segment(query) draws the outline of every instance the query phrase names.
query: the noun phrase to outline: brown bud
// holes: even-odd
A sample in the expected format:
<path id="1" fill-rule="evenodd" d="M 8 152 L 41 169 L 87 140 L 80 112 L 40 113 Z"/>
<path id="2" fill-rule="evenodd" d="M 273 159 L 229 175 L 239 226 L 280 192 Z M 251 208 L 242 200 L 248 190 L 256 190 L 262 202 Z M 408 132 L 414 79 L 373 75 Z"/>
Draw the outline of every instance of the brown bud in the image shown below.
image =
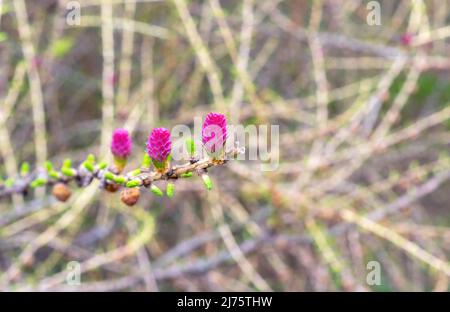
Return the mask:
<path id="1" fill-rule="evenodd" d="M 134 187 L 132 188 L 126 188 L 122 191 L 121 196 L 121 198 L 122 202 L 129 206 L 133 206 L 134 205 L 138 202 L 140 195 L 140 190 L 138 187 Z"/>
<path id="2" fill-rule="evenodd" d="M 71 191 L 68 186 L 64 183 L 56 183 L 53 187 L 52 192 L 53 196 L 57 199 L 62 202 L 66 202 L 70 197 L 71 195 Z"/>
<path id="3" fill-rule="evenodd" d="M 107 183 L 105 187 L 106 191 L 113 193 L 115 193 L 120 187 L 120 185 L 116 184 L 111 184 Z"/>

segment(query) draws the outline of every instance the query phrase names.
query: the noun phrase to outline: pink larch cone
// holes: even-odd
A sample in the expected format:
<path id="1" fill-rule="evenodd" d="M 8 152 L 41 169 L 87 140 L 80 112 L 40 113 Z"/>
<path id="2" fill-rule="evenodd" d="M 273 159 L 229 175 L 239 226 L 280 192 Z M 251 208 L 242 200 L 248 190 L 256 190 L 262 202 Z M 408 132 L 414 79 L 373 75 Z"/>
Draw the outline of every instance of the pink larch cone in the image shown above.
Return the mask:
<path id="1" fill-rule="evenodd" d="M 116 129 L 113 133 L 111 145 L 111 150 L 112 154 L 116 157 L 122 158 L 126 158 L 131 154 L 132 148 L 132 143 L 131 139 L 127 130 L 120 128 Z"/>
<path id="2" fill-rule="evenodd" d="M 127 130 L 120 128 L 114 131 L 113 133 L 111 145 L 111 151 L 114 156 L 114 163 L 116 168 L 119 173 L 125 168 L 127 158 L 131 154 L 132 150 L 132 141 Z"/>
<path id="3" fill-rule="evenodd" d="M 152 130 L 152 131 L 148 139 L 147 146 L 147 150 L 148 154 L 152 159 L 156 166 L 157 166 L 155 162 L 160 163 L 164 163 L 168 158 L 170 154 L 171 150 L 171 144 L 170 133 L 168 129 L 164 128 L 156 128 Z"/>
<path id="4" fill-rule="evenodd" d="M 211 112 L 206 117 L 202 127 L 202 141 L 208 153 L 214 154 L 222 150 L 226 140 L 227 134 L 227 121 L 225 115 L 219 113 L 215 113 Z"/>

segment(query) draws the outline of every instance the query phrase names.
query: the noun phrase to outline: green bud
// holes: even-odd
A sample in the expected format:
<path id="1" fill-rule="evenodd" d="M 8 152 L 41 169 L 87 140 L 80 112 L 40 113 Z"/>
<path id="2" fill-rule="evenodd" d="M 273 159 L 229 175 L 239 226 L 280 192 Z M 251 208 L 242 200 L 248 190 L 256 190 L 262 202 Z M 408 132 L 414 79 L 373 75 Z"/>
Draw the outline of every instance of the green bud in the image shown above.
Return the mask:
<path id="1" fill-rule="evenodd" d="M 195 141 L 191 138 L 190 138 L 185 141 L 185 142 L 187 150 L 190 156 L 194 156 L 196 152 L 196 148 Z"/>
<path id="2" fill-rule="evenodd" d="M 191 172 L 187 172 L 189 173 L 184 173 L 179 176 L 182 178 L 189 178 L 193 176 L 193 173 Z"/>
<path id="3" fill-rule="evenodd" d="M 126 184 L 126 187 L 129 188 L 137 187 L 141 185 L 141 181 L 139 180 L 130 180 L 132 181 L 128 181 Z"/>
<path id="4" fill-rule="evenodd" d="M 122 176 L 114 176 L 114 182 L 118 184 L 124 184 L 126 182 L 126 178 Z"/>
<path id="5" fill-rule="evenodd" d="M 14 184 L 14 179 L 12 178 L 7 178 L 9 179 L 5 180 L 5 186 L 8 187 L 12 187 Z"/>
<path id="6" fill-rule="evenodd" d="M 52 171 L 53 170 L 53 166 L 52 162 L 48 161 L 46 161 L 44 165 L 44 166 L 48 172 Z"/>
<path id="7" fill-rule="evenodd" d="M 20 169 L 20 173 L 22 176 L 26 176 L 30 171 L 30 167 L 28 162 L 23 162 Z"/>
<path id="8" fill-rule="evenodd" d="M 35 180 L 31 182 L 30 186 L 33 188 L 41 187 L 45 185 L 47 181 L 46 179 L 42 178 L 39 178 L 35 179 Z"/>
<path id="9" fill-rule="evenodd" d="M 163 193 L 160 188 L 159 189 L 156 185 L 152 184 L 151 187 L 151 191 L 156 195 L 162 197 L 163 195 Z"/>
<path id="10" fill-rule="evenodd" d="M 210 190 L 212 189 L 212 181 L 208 175 L 206 174 L 202 174 L 202 177 L 201 175 L 204 184 L 207 189 Z"/>
<path id="11" fill-rule="evenodd" d="M 72 162 L 71 159 L 65 159 L 63 162 L 63 163 L 62 167 L 66 168 L 70 168 L 72 166 Z"/>
<path id="12" fill-rule="evenodd" d="M 58 172 L 53 170 L 51 170 L 48 174 L 51 178 L 55 179 L 59 179 L 60 176 Z"/>
<path id="13" fill-rule="evenodd" d="M 139 168 L 137 169 L 136 169 L 130 172 L 129 175 L 133 177 L 139 175 L 141 173 L 141 169 Z"/>
<path id="14" fill-rule="evenodd" d="M 86 161 L 92 164 L 95 164 L 95 156 L 93 154 L 89 154 L 86 159 Z"/>
<path id="15" fill-rule="evenodd" d="M 167 184 L 166 193 L 169 198 L 172 198 L 174 193 L 174 185 L 173 183 L 169 183 Z"/>
<path id="16" fill-rule="evenodd" d="M 99 163 L 98 166 L 100 170 L 103 170 L 107 168 L 108 166 L 107 162 L 103 161 Z"/>
<path id="17" fill-rule="evenodd" d="M 109 180 L 114 181 L 114 174 L 108 171 L 109 172 L 105 172 L 104 176 L 106 180 Z"/>
<path id="18" fill-rule="evenodd" d="M 83 165 L 88 171 L 93 172 L 94 172 L 94 167 L 93 163 L 88 161 L 87 159 L 83 164 Z"/>
<path id="19" fill-rule="evenodd" d="M 62 167 L 61 170 L 62 174 L 66 176 L 72 177 L 75 176 L 76 173 L 75 170 L 69 167 Z"/>

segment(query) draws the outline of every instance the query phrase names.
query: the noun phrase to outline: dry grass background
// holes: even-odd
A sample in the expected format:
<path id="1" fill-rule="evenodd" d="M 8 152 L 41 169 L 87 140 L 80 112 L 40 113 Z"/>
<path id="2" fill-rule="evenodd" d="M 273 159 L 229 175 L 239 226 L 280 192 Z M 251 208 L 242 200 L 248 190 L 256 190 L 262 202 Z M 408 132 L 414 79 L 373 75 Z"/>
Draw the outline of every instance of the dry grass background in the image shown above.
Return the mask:
<path id="1" fill-rule="evenodd" d="M 94 185 L 75 191 L 69 203 L 57 203 L 43 191 L 24 196 L 18 195 L 0 200 L 0 290 L 57 290 L 236 291 L 240 290 L 311 291 L 335 290 L 344 291 L 448 291 L 450 274 L 450 203 L 450 159 L 449 0 L 381 1 L 381 26 L 368 26 L 366 1 L 234 0 L 131 0 L 127 1 L 81 0 L 81 25 L 72 27 L 66 23 L 67 0 L 0 0 L 0 170 L 2 177 L 16 177 L 22 160 L 40 167 L 47 158 L 59 164 L 66 156 L 81 162 L 90 151 L 107 160 L 111 129 L 123 126 L 132 131 L 136 146 L 132 165 L 139 164 L 149 130 L 157 126 L 192 125 L 193 118 L 213 110 L 226 113 L 231 124 L 280 124 L 280 163 L 277 170 L 263 173 L 258 162 L 234 161 L 211 172 L 215 188 L 208 193 L 198 179 L 176 183 L 174 199 L 157 198 L 147 193 L 137 207 L 125 208 L 116 195 L 103 193 Z M 81 262 L 81 286 L 66 285 L 67 264 L 71 261 Z M 366 284 L 367 263 L 373 259 L 381 263 L 381 285 Z"/>

